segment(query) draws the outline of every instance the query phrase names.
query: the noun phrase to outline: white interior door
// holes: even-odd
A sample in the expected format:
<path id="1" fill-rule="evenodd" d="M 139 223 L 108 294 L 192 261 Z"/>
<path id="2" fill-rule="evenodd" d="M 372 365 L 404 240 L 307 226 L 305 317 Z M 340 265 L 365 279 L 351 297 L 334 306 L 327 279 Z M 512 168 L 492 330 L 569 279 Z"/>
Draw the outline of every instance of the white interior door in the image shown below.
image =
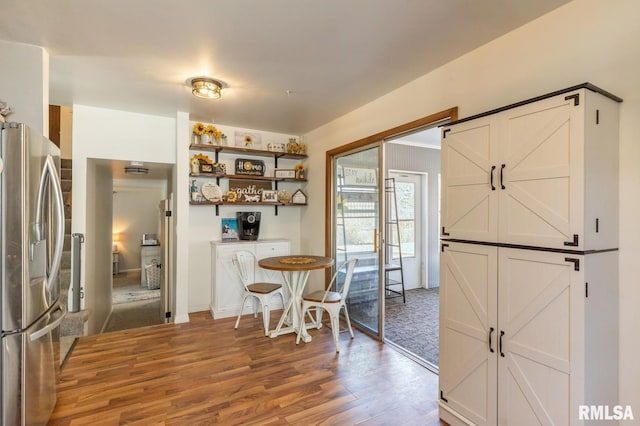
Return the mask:
<path id="1" fill-rule="evenodd" d="M 173 288 L 172 271 L 171 267 L 173 254 L 173 246 L 172 217 L 172 204 L 173 200 L 172 197 L 170 199 L 162 200 L 159 205 L 161 217 L 161 224 L 160 241 L 162 253 L 162 268 L 161 295 L 160 299 L 161 305 L 161 312 L 166 322 L 171 322 L 172 318 L 168 316 L 171 312 Z"/>
<path id="2" fill-rule="evenodd" d="M 423 194 L 423 188 L 427 188 L 426 181 L 428 175 L 415 173 L 389 170 L 388 176 L 395 179 L 395 191 L 398 213 L 397 221 L 399 230 L 405 290 L 420 288 L 426 288 L 428 270 L 426 238 L 427 221 L 426 194 Z M 391 247 L 390 253 L 386 253 L 388 263 L 398 263 L 399 251 Z M 387 230 L 387 238 L 395 238 L 397 233 L 392 230 Z M 399 242 L 393 241 L 394 245 Z"/>

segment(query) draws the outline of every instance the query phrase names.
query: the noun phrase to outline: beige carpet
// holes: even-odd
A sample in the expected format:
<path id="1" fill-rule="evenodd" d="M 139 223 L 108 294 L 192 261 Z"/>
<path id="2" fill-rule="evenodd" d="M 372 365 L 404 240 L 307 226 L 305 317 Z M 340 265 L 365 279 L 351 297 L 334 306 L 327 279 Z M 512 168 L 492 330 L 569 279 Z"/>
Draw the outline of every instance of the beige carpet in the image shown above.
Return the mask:
<path id="1" fill-rule="evenodd" d="M 104 332 L 108 332 L 124 330 L 160 324 L 164 322 L 161 310 L 159 289 L 151 290 L 145 287 L 140 284 L 140 271 L 129 271 L 115 275 L 113 279 L 112 300 L 112 312 Z"/>
<path id="2" fill-rule="evenodd" d="M 128 285 L 115 288 L 113 288 L 112 297 L 112 304 L 115 305 L 126 303 L 149 300 L 160 298 L 160 289 L 149 289 L 138 283 Z"/>
<path id="3" fill-rule="evenodd" d="M 161 324 L 164 322 L 161 313 L 160 298 L 151 300 L 142 301 L 113 305 L 113 310 L 106 326 L 104 332 L 108 332 L 124 330 Z"/>

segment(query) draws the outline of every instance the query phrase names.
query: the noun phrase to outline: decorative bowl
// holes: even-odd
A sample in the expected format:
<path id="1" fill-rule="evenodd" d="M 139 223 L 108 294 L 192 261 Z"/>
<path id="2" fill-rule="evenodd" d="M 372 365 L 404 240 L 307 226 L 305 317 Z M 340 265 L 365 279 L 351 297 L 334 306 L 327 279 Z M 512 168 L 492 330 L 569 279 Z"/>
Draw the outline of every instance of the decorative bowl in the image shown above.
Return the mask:
<path id="1" fill-rule="evenodd" d="M 292 196 L 291 192 L 285 189 L 282 189 L 277 192 L 278 200 L 279 202 L 284 203 L 289 203 L 289 200 L 290 202 Z"/>

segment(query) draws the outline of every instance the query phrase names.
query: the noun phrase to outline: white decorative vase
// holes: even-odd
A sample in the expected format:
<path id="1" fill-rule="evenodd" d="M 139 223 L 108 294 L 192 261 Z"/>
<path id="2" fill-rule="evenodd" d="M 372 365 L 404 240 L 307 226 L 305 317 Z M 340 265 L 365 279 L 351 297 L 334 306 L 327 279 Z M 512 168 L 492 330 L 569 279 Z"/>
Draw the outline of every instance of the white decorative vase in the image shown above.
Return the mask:
<path id="1" fill-rule="evenodd" d="M 200 136 L 201 140 L 200 143 L 204 145 L 205 144 L 211 144 L 211 137 L 207 134 L 206 133 Z"/>

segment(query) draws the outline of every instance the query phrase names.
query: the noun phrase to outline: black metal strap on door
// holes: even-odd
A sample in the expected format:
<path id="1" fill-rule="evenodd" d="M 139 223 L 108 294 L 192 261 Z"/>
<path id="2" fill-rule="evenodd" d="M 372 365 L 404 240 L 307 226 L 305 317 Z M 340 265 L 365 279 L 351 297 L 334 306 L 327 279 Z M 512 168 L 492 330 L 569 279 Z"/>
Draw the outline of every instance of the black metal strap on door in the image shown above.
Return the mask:
<path id="1" fill-rule="evenodd" d="M 491 166 L 490 179 L 491 190 L 495 192 L 496 188 L 494 184 L 494 172 L 497 166 L 493 165 Z"/>
<path id="2" fill-rule="evenodd" d="M 565 257 L 564 261 L 573 263 L 574 267 L 574 271 L 580 271 L 580 260 L 575 258 L 574 258 Z"/>
<path id="3" fill-rule="evenodd" d="M 489 348 L 491 353 L 495 352 L 494 351 L 492 344 L 492 335 L 495 330 L 493 327 L 490 327 L 489 336 Z"/>

